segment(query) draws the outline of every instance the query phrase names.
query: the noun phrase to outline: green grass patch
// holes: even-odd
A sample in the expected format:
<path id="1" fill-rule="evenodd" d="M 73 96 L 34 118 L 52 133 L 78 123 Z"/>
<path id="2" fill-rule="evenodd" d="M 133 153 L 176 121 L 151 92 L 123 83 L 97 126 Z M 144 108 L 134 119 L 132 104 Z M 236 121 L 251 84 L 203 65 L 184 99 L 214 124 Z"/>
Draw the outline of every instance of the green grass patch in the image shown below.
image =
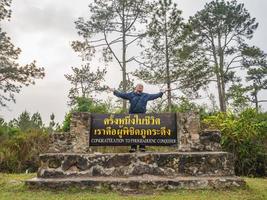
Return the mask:
<path id="1" fill-rule="evenodd" d="M 83 200 L 118 200 L 122 199 L 133 200 L 147 200 L 151 199 L 156 200 L 201 200 L 218 200 L 222 199 L 237 200 L 267 200 L 267 179 L 261 178 L 245 178 L 247 183 L 247 187 L 242 189 L 222 190 L 180 190 L 169 192 L 158 192 L 150 194 L 124 194 L 113 192 L 93 192 L 85 189 L 81 190 L 75 189 L 69 189 L 65 191 L 59 191 L 43 190 L 39 189 L 32 190 L 28 188 L 24 185 L 24 180 L 29 179 L 35 176 L 35 174 L 0 174 L 0 200 L 26 200 L 30 199 L 39 200 L 64 200 L 68 199 Z"/>

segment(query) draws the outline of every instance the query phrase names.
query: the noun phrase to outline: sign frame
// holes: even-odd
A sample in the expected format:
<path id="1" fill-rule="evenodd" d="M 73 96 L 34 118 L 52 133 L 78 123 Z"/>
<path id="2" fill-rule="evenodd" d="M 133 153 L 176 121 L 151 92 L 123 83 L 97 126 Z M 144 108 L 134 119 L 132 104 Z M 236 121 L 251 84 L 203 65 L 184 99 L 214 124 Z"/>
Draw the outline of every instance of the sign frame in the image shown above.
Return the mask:
<path id="1" fill-rule="evenodd" d="M 176 120 L 176 113 L 155 113 L 133 114 L 105 114 L 91 113 L 91 124 L 89 132 L 89 146 L 126 146 L 133 145 L 160 146 L 173 146 L 178 144 L 178 140 L 177 131 L 178 129 Z"/>

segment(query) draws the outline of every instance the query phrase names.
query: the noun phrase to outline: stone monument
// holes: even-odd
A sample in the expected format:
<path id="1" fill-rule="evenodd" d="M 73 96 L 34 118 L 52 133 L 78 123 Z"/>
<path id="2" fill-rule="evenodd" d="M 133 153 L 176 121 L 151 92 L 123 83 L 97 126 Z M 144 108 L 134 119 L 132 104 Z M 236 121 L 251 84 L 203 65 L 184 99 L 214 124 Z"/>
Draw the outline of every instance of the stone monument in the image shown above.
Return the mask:
<path id="1" fill-rule="evenodd" d="M 200 130 L 200 120 L 198 115 L 194 113 L 175 113 L 177 144 L 172 148 L 176 151 L 168 152 L 106 153 L 93 152 L 90 143 L 90 134 L 94 121 L 91 113 L 73 113 L 69 133 L 56 133 L 51 136 L 51 141 L 49 152 L 40 155 L 40 167 L 37 174 L 37 178 L 25 181 L 29 187 L 61 188 L 72 187 L 87 188 L 95 190 L 103 188 L 119 191 L 140 191 L 186 189 L 221 188 L 240 187 L 245 185 L 244 180 L 236 176 L 234 172 L 234 159 L 232 154 L 222 151 L 220 143 L 221 136 L 220 131 Z"/>

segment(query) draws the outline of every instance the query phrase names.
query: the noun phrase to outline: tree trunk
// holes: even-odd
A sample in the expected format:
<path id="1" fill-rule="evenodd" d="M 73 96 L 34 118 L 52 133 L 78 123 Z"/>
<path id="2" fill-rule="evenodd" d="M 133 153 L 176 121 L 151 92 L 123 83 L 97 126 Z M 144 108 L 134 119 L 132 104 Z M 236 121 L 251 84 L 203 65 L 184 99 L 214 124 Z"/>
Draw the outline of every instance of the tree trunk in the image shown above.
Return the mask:
<path id="1" fill-rule="evenodd" d="M 226 106 L 226 102 L 225 87 L 225 83 L 224 78 L 222 78 L 221 82 L 222 90 L 221 88 L 222 95 L 220 96 L 222 96 L 221 100 L 222 102 L 222 106 L 221 110 L 222 112 L 226 112 L 226 108 L 227 110 Z"/>
<path id="2" fill-rule="evenodd" d="M 255 96 L 254 94 L 255 102 L 255 108 L 257 113 L 258 113 L 259 107 L 258 96 L 258 92 L 259 91 L 255 90 Z"/>
<path id="3" fill-rule="evenodd" d="M 226 112 L 226 100 L 225 89 L 225 85 L 224 68 L 224 56 L 221 44 L 221 35 L 222 34 L 218 33 L 218 46 L 219 50 L 218 48 L 219 58 L 219 77 L 221 81 L 220 80 L 221 89 L 220 108 L 220 109 L 222 112 Z"/>
<path id="4" fill-rule="evenodd" d="M 221 79 L 219 66 L 217 57 L 216 53 L 216 49 L 215 47 L 213 37 L 212 40 L 212 51 L 215 64 L 215 71 L 216 77 L 217 87 L 219 100 L 220 110 L 223 111 L 224 107 L 223 103 L 222 88 Z"/>
<path id="5" fill-rule="evenodd" d="M 124 5 L 123 3 L 122 18 L 122 80 L 123 92 L 125 93 L 127 89 L 127 85 L 126 68 L 126 37 L 125 18 L 124 9 Z M 123 99 L 123 104 L 122 108 L 126 113 L 127 104 L 126 100 Z"/>
<path id="6" fill-rule="evenodd" d="M 222 87 L 221 80 L 219 72 L 216 73 L 217 85 L 219 99 L 220 111 L 224 112 L 223 111 L 224 107 L 223 102 Z"/>
<path id="7" fill-rule="evenodd" d="M 166 57 L 165 55 L 166 65 L 166 70 L 167 80 L 166 80 L 168 92 L 167 90 L 167 108 L 168 112 L 171 112 L 171 108 L 172 104 L 171 99 L 171 88 L 170 73 L 169 58 L 169 54 L 168 47 L 169 49 L 168 42 L 168 38 L 167 25 L 166 12 L 165 15 L 165 21 L 164 25 L 165 33 L 165 53 Z"/>

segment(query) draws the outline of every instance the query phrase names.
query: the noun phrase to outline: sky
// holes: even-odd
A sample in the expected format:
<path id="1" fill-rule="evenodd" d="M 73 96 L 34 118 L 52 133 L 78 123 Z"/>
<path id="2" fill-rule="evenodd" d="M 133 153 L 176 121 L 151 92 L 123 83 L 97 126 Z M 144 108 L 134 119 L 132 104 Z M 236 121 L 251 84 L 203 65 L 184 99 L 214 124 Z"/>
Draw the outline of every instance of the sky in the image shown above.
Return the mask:
<path id="1" fill-rule="evenodd" d="M 72 49 L 70 45 L 72 41 L 79 39 L 74 23 L 79 17 L 83 17 L 88 18 L 89 12 L 88 4 L 93 0 L 13 0 L 12 5 L 12 16 L 10 21 L 1 23 L 1 27 L 6 31 L 11 38 L 14 45 L 22 49 L 18 62 L 22 65 L 29 63 L 36 59 L 38 66 L 45 68 L 46 75 L 44 79 L 36 81 L 35 85 L 23 88 L 20 93 L 15 96 L 16 103 L 9 103 L 7 108 L 0 108 L 0 117 L 2 117 L 7 121 L 17 117 L 22 112 L 26 110 L 31 113 L 39 112 L 46 124 L 49 120 L 50 113 L 54 113 L 56 117 L 56 121 L 61 123 L 66 112 L 70 109 L 67 104 L 68 99 L 67 97 L 70 85 L 63 75 L 71 73 L 71 67 L 77 67 L 81 65 L 81 60 L 78 56 Z M 238 0 L 238 2 L 244 3 L 253 18 L 255 16 L 260 25 L 253 38 L 249 43 L 258 46 L 267 53 L 267 43 L 266 39 L 267 27 L 266 18 L 267 20 L 267 0 Z M 208 0 L 175 0 L 179 7 L 183 12 L 183 16 L 186 20 L 190 16 L 194 15 L 197 11 L 203 8 L 206 2 L 211 2 Z M 117 88 L 121 78 L 119 68 L 110 62 L 106 79 L 106 83 L 112 87 Z M 157 92 L 160 88 L 153 86 L 145 86 L 146 92 Z M 94 68 L 104 65 L 95 61 L 90 65 Z M 267 98 L 267 92 L 263 92 L 260 97 Z M 267 110 L 267 104 L 263 105 L 264 109 Z"/>

